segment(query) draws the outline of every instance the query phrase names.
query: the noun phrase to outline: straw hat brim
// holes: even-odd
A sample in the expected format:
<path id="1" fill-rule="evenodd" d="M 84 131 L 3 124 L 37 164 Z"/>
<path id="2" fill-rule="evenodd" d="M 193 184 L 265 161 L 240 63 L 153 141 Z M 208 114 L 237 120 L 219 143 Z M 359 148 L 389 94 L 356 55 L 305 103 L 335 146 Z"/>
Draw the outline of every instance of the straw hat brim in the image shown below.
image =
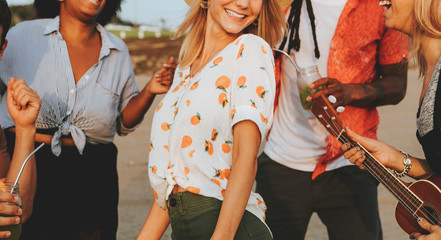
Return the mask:
<path id="1" fill-rule="evenodd" d="M 287 8 L 292 2 L 294 0 L 277 0 L 277 1 L 280 5 L 282 9 L 283 10 Z M 185 1 L 189 6 L 191 2 L 195 0 L 185 0 Z"/>

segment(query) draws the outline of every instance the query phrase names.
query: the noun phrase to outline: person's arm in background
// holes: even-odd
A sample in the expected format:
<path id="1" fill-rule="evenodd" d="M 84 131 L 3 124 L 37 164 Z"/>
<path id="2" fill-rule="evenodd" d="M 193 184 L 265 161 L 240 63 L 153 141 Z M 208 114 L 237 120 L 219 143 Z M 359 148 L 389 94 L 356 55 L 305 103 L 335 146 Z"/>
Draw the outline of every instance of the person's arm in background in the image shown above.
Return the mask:
<path id="1" fill-rule="evenodd" d="M 310 86 L 313 89 L 322 87 L 323 89 L 308 97 L 307 100 L 312 101 L 317 98 L 323 93 L 325 96 L 332 95 L 336 97 L 337 101 L 333 106 L 344 106 L 348 105 L 358 107 L 373 107 L 399 103 L 405 96 L 407 84 L 407 61 L 403 61 L 399 63 L 388 65 L 379 65 L 380 77 L 371 83 L 349 84 L 344 84 L 335 79 L 327 78 L 323 78 L 316 81 Z"/>
<path id="2" fill-rule="evenodd" d="M 312 84 L 311 88 L 323 87 L 324 89 L 312 95 L 307 100 L 311 101 L 319 96 L 319 94 L 332 95 L 336 97 L 337 101 L 333 106 L 335 107 L 340 106 L 373 107 L 399 103 L 404 97 L 406 92 L 408 63 L 406 58 L 407 54 L 407 36 L 394 30 L 386 29 L 383 34 L 382 38 L 377 45 L 376 54 L 378 78 L 369 83 L 356 83 L 344 84 L 335 79 L 324 78 L 319 80 Z"/>
<path id="3" fill-rule="evenodd" d="M 122 112 L 122 119 L 123 125 L 127 128 L 133 128 L 142 121 L 144 115 L 150 107 L 153 101 L 155 96 L 158 94 L 166 93 L 172 84 L 176 67 L 174 63 L 174 59 L 172 56 L 167 63 L 163 65 L 163 67 L 155 73 L 151 79 L 137 96 L 133 97 Z"/>
<path id="4" fill-rule="evenodd" d="M 35 126 L 35 121 L 38 115 L 41 105 L 41 101 L 36 91 L 28 87 L 23 79 L 16 79 L 11 78 L 8 86 L 7 101 L 8 111 L 13 120 L 14 120 L 16 136 L 14 152 L 9 170 L 5 180 L 8 182 L 14 182 L 23 163 L 26 158 L 34 149 L 34 141 L 36 129 Z M 32 208 L 36 187 L 36 165 L 34 156 L 32 156 L 27 163 L 19 180 L 20 192 L 20 196 L 22 200 L 23 215 L 22 220 L 25 221 L 32 215 Z"/>

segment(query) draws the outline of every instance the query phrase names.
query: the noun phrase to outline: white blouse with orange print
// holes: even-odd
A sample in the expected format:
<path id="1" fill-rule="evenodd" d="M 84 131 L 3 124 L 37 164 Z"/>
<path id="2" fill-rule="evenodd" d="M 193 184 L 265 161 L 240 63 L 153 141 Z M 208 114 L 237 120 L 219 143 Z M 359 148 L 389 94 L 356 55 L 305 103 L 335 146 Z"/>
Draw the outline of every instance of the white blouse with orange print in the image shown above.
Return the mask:
<path id="1" fill-rule="evenodd" d="M 272 123 L 275 88 L 274 61 L 271 48 L 264 40 L 257 36 L 250 34 L 245 34 L 227 46 L 193 78 L 189 77 L 190 68 L 177 68 L 172 86 L 157 108 L 152 125 L 150 144 L 149 167 L 149 176 L 155 199 L 162 208 L 166 207 L 166 200 L 176 184 L 190 192 L 222 200 L 228 181 L 232 164 L 232 156 L 233 126 L 240 121 L 249 120 L 253 121 L 259 128 L 263 141 Z M 266 207 L 260 195 L 251 192 L 246 209 L 263 220 Z"/>

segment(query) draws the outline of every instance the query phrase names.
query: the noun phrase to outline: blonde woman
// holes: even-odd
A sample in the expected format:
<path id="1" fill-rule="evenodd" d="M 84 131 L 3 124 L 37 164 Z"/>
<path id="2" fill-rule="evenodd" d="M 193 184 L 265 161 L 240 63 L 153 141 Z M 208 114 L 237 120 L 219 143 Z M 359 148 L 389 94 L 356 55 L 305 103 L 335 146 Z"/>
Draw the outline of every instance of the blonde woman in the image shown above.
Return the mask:
<path id="1" fill-rule="evenodd" d="M 174 82 L 169 91 L 157 108 L 153 122 L 150 142 L 149 175 L 155 199 L 147 219 L 137 239 L 159 239 L 170 222 L 173 232 L 172 239 L 272 239 L 270 231 L 264 222 L 265 205 L 262 198 L 251 191 L 257 167 L 256 159 L 259 147 L 271 124 L 275 91 L 274 64 L 271 48 L 281 37 L 281 30 L 284 24 L 283 14 L 277 0 L 187 0 L 190 8 L 186 18 L 179 29 L 177 35 L 187 34 L 180 53 L 180 64 L 176 71 Z"/>
<path id="2" fill-rule="evenodd" d="M 384 14 L 386 21 L 386 26 L 400 31 L 409 35 L 412 39 L 421 76 L 423 77 L 423 84 L 419 104 L 419 108 L 417 116 L 417 135 L 425 153 L 426 159 L 421 159 L 410 156 L 410 163 L 406 161 L 406 155 L 394 148 L 382 142 L 360 136 L 348 129 L 348 133 L 351 138 L 361 144 L 375 157 L 387 167 L 394 169 L 398 172 L 405 174 L 418 179 L 433 173 L 441 175 L 441 73 L 441 0 L 392 0 L 381 2 L 389 8 Z M 417 233 L 412 234 L 410 238 L 423 239 L 441 239 L 441 227 L 432 225 L 423 219 L 420 225 L 430 233 L 428 236 Z M 363 169 L 363 161 L 366 159 L 364 153 L 357 148 L 348 150 L 348 145 L 343 145 L 342 150 L 345 151 L 345 157 L 358 166 Z"/>

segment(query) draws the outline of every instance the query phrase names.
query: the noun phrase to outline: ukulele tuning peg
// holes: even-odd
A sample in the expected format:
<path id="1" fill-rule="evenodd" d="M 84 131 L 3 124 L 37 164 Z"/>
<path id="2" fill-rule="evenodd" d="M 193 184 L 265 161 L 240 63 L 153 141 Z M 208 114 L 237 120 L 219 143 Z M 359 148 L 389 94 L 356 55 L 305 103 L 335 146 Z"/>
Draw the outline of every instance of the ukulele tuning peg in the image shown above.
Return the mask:
<path id="1" fill-rule="evenodd" d="M 335 117 L 331 117 L 331 120 L 335 120 L 336 118 Z"/>
<path id="2" fill-rule="evenodd" d="M 339 113 L 341 113 L 346 109 L 342 106 L 338 106 L 340 107 L 337 107 L 336 111 Z"/>
<path id="3" fill-rule="evenodd" d="M 328 124 L 327 123 L 326 128 L 330 128 L 330 125 Z"/>
<path id="4" fill-rule="evenodd" d="M 326 111 L 327 110 L 327 106 L 325 106 L 322 108 Z"/>
<path id="5" fill-rule="evenodd" d="M 323 117 L 321 113 L 320 115 L 319 113 L 318 118 L 322 118 Z"/>
<path id="6" fill-rule="evenodd" d="M 336 103 L 337 100 L 335 96 L 331 95 L 329 95 L 328 98 L 329 102 L 333 104 Z"/>

